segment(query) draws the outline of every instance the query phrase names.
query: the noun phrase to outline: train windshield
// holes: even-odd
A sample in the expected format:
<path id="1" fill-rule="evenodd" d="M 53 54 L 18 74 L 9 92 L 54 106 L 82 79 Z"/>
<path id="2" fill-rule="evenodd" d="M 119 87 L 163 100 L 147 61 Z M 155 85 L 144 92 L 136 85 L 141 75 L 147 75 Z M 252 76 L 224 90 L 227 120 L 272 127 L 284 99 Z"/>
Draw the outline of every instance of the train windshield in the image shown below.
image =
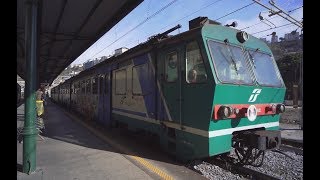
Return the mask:
<path id="1" fill-rule="evenodd" d="M 270 86 L 281 87 L 282 83 L 280 75 L 274 60 L 272 56 L 261 52 L 257 52 L 250 50 L 248 52 L 252 62 L 253 62 L 253 67 L 257 81 L 260 85 Z"/>
<path id="2" fill-rule="evenodd" d="M 209 39 L 208 44 L 210 49 L 211 57 L 212 57 L 217 74 L 219 80 L 224 83 L 243 84 L 253 84 L 253 80 L 249 66 L 248 62 L 247 62 L 243 52 L 241 48 L 227 44 L 215 42 Z"/>

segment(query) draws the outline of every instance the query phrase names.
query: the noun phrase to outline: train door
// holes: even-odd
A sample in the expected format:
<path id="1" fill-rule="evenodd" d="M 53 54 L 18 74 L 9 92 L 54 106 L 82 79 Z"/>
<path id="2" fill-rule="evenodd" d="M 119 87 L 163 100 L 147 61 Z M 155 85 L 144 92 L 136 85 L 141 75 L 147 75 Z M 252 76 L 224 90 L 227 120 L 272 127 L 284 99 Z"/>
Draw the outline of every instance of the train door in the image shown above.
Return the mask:
<path id="1" fill-rule="evenodd" d="M 164 114 L 164 116 L 158 118 L 161 120 L 165 120 L 172 121 L 179 123 L 181 122 L 181 99 L 182 101 L 181 94 L 181 77 L 180 73 L 181 69 L 180 65 L 181 59 L 181 52 L 180 48 L 176 47 L 159 52 L 158 59 L 159 75 L 158 79 L 160 80 L 161 89 L 163 96 L 160 101 L 162 104 L 158 107 L 161 109 L 158 109 L 159 113 L 157 114 Z"/>
<path id="2" fill-rule="evenodd" d="M 100 89 L 99 96 L 100 96 L 99 101 L 99 120 L 100 122 L 108 127 L 111 125 L 111 83 L 110 72 L 109 72 L 104 75 L 101 75 L 99 78 Z"/>

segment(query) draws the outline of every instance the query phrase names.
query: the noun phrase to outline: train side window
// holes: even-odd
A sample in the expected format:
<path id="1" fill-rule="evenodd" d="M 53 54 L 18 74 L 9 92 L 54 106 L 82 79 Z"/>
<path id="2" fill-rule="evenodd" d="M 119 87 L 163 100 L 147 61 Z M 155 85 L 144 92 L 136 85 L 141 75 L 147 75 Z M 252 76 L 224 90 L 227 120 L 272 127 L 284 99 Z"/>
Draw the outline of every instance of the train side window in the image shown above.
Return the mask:
<path id="1" fill-rule="evenodd" d="M 167 53 L 165 60 L 165 78 L 167 82 L 175 82 L 178 78 L 178 65 L 177 52 L 172 52 L 168 54 Z"/>
<path id="2" fill-rule="evenodd" d="M 85 88 L 86 86 L 85 81 L 84 79 L 81 83 L 81 94 L 85 94 Z"/>
<path id="3" fill-rule="evenodd" d="M 78 94 L 80 89 L 80 82 L 76 82 L 76 84 L 75 93 Z"/>
<path id="4" fill-rule="evenodd" d="M 91 78 L 90 78 L 86 80 L 86 94 L 91 94 Z"/>
<path id="5" fill-rule="evenodd" d="M 133 95 L 144 95 L 148 93 L 149 91 L 149 86 L 147 86 L 150 82 L 149 76 L 150 78 L 149 72 L 149 68 L 147 63 L 145 64 L 143 64 L 132 67 L 132 91 Z M 144 88 L 144 93 L 143 93 L 141 88 Z M 140 81 L 141 79 L 141 83 Z"/>
<path id="6" fill-rule="evenodd" d="M 108 83 L 109 79 L 109 75 L 107 73 L 105 76 L 105 94 L 108 94 L 109 92 L 109 81 Z"/>
<path id="7" fill-rule="evenodd" d="M 99 77 L 99 94 L 103 94 L 103 87 L 104 81 L 104 77 L 105 76 L 101 75 Z"/>
<path id="8" fill-rule="evenodd" d="M 207 78 L 207 76 L 205 68 L 203 61 L 198 44 L 196 41 L 194 41 L 189 43 L 188 43 L 186 47 L 186 79 L 187 83 L 201 83 L 206 82 Z"/>
<path id="9" fill-rule="evenodd" d="M 96 75 L 92 80 L 92 94 L 97 94 L 98 92 L 98 78 Z"/>
<path id="10" fill-rule="evenodd" d="M 126 93 L 127 86 L 126 88 L 127 82 L 127 74 L 126 69 L 121 69 L 123 70 L 119 70 L 115 72 L 115 91 L 116 95 L 125 95 Z"/>
<path id="11" fill-rule="evenodd" d="M 75 94 L 76 94 L 76 83 L 73 83 L 72 86 L 72 93 Z"/>

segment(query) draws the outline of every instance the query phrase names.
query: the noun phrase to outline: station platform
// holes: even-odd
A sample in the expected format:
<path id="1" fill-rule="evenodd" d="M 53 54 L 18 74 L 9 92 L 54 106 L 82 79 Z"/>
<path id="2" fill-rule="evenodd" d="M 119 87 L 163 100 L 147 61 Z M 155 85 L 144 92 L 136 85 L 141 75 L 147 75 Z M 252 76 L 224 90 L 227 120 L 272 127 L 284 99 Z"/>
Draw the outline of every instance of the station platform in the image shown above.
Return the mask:
<path id="1" fill-rule="evenodd" d="M 90 179 L 94 180 L 119 179 L 119 180 L 126 179 L 134 180 L 143 179 L 205 179 L 203 176 L 170 159 L 170 157 L 165 156 L 163 152 L 158 152 L 154 150 L 147 149 L 146 147 L 152 148 L 152 145 L 146 144 L 144 148 L 138 140 L 132 141 L 133 136 L 125 132 L 113 132 L 103 133 L 99 130 L 93 130 L 92 126 L 85 125 L 78 119 L 55 104 L 49 101 L 45 108 L 44 120 L 45 126 L 45 130 L 42 135 L 44 139 L 38 137 L 36 151 L 36 171 L 29 175 L 22 172 L 22 168 L 23 144 L 17 141 L 17 179 L 22 180 L 36 180 L 41 179 L 52 180 L 56 179 L 71 180 L 84 180 Z M 17 108 L 17 127 L 23 127 L 24 119 L 24 103 Z M 159 149 L 156 145 L 154 148 Z M 140 154 L 134 153 L 139 152 Z"/>
<path id="2" fill-rule="evenodd" d="M 37 152 L 36 156 L 37 160 L 37 169 L 34 174 L 28 175 L 17 171 L 17 179 L 85 179 L 154 179 L 128 160 L 122 155 L 118 153 L 109 145 L 105 143 L 80 125 L 74 122 L 63 114 L 57 107 L 50 103 L 45 107 L 47 113 L 44 117 L 46 129 L 45 128 L 44 141 L 38 136 L 37 143 Z M 17 143 L 17 166 L 22 167 L 22 152 L 23 144 Z M 23 116 L 24 105 L 21 105 L 17 110 L 18 117 L 17 126 L 19 127 L 23 126 Z"/>
<path id="3" fill-rule="evenodd" d="M 303 142 L 303 131 L 300 126 L 301 125 L 294 124 L 290 124 L 280 123 L 281 134 L 281 138 L 283 139 L 296 141 L 301 142 Z"/>
<path id="4" fill-rule="evenodd" d="M 281 115 L 285 119 L 282 123 L 281 120 L 280 123 L 281 135 L 282 139 L 290 140 L 299 142 L 303 142 L 303 130 L 301 124 L 304 122 L 299 118 L 304 118 L 301 116 L 302 110 L 302 108 L 301 107 L 295 108 L 292 106 L 286 106 L 286 110 L 285 114 Z M 288 123 L 283 123 L 284 122 L 290 122 Z"/>

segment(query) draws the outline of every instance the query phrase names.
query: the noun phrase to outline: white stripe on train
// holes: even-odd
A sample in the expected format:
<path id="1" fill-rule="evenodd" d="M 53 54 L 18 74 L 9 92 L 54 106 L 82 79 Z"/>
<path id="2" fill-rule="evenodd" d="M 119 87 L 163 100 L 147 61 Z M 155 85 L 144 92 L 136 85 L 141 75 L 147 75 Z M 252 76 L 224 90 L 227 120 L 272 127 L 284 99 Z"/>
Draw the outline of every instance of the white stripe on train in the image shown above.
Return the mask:
<path id="1" fill-rule="evenodd" d="M 161 121 L 163 123 L 167 126 L 171 128 L 174 128 L 183 131 L 201 136 L 210 138 L 220 136 L 232 134 L 233 132 L 248 129 L 259 128 L 264 127 L 266 128 L 275 127 L 279 126 L 279 122 L 273 122 L 260 124 L 254 125 L 244 126 L 226 129 L 210 131 L 209 132 L 204 130 L 194 128 L 186 126 L 183 126 L 183 130 L 179 124 L 174 123 L 167 121 Z M 160 125 L 160 121 L 155 119 L 147 117 L 144 117 L 132 114 L 119 111 L 115 110 L 112 110 L 112 114 L 113 113 L 120 115 L 125 116 L 136 119 Z"/>

